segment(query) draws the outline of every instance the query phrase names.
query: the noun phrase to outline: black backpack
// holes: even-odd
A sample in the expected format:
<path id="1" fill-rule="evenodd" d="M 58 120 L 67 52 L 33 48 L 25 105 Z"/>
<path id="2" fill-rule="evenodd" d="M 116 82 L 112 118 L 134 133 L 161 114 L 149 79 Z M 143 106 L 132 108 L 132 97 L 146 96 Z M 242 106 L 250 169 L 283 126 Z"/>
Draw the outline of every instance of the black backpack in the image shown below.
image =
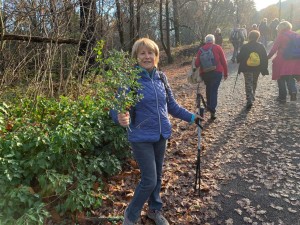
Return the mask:
<path id="1" fill-rule="evenodd" d="M 231 35 L 230 40 L 232 43 L 236 43 L 240 41 L 241 39 L 241 32 L 238 30 L 234 30 Z"/>

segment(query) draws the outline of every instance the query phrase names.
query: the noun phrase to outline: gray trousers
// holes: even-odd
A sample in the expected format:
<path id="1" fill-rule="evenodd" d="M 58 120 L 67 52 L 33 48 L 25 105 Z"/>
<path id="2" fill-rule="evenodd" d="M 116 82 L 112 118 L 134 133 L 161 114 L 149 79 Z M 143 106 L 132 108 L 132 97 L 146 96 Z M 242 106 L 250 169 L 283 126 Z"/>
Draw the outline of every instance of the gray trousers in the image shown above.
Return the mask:
<path id="1" fill-rule="evenodd" d="M 245 72 L 243 73 L 244 75 L 245 85 L 245 89 L 247 104 L 251 104 L 255 99 L 255 93 L 257 86 L 258 79 L 260 72 Z"/>

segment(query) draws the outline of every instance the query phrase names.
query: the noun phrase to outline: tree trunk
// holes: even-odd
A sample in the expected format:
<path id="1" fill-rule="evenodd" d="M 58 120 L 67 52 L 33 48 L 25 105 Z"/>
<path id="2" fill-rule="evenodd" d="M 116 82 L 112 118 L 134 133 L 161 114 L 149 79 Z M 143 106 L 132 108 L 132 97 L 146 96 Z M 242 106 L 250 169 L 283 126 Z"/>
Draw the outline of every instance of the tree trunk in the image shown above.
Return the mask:
<path id="1" fill-rule="evenodd" d="M 79 55 L 90 55 L 91 52 L 96 42 L 95 36 L 96 16 L 96 4 L 95 0 L 80 0 L 80 26 L 81 32 L 83 35 L 83 39 L 87 40 L 87 42 L 83 43 L 81 43 L 79 53 Z"/>
<path id="2" fill-rule="evenodd" d="M 166 11 L 166 35 L 167 49 L 166 53 L 168 58 L 168 63 L 172 63 L 173 61 L 173 59 L 171 53 L 170 35 L 170 23 L 169 6 L 169 0 L 166 0 L 165 13 Z"/>
<path id="3" fill-rule="evenodd" d="M 163 0 L 160 0 L 159 9 L 159 18 L 160 24 L 159 22 L 160 30 L 160 37 L 162 46 L 165 51 L 166 51 L 167 48 L 164 41 L 163 25 Z"/>
<path id="4" fill-rule="evenodd" d="M 124 37 L 123 22 L 123 18 L 122 18 L 120 2 L 119 0 L 116 0 L 116 10 L 117 24 L 118 28 L 119 36 L 121 47 L 123 50 L 125 46 L 124 43 Z"/>
<path id="5" fill-rule="evenodd" d="M 98 3 L 98 11 L 99 9 L 98 13 L 100 18 L 99 21 L 100 19 L 99 24 L 99 34 L 101 37 L 104 36 L 104 23 L 105 23 L 104 19 L 105 17 L 103 16 L 104 6 L 104 0 L 100 0 Z"/>
<path id="6" fill-rule="evenodd" d="M 169 12 L 168 8 L 169 0 L 166 0 L 166 6 L 165 4 L 166 10 L 165 8 L 166 16 L 166 43 L 165 45 L 164 38 L 163 20 L 162 17 L 164 16 L 162 15 L 163 9 L 163 0 L 160 0 L 159 10 L 160 14 L 159 13 L 160 23 L 160 35 L 161 41 L 163 48 L 167 55 L 168 61 L 168 63 L 172 63 L 173 61 L 171 54 L 170 39 L 170 31 L 169 24 L 170 26 L 169 17 Z"/>
<path id="7" fill-rule="evenodd" d="M 83 35 L 83 39 L 87 39 L 87 42 L 82 42 L 80 43 L 79 52 L 79 56 L 84 56 L 84 62 L 85 62 L 83 66 L 81 75 L 78 78 L 79 83 L 82 83 L 85 75 L 89 69 L 90 68 L 95 64 L 95 55 L 93 51 L 94 46 L 95 48 L 96 40 L 95 36 L 96 18 L 96 0 L 80 0 L 80 26 L 81 34 Z"/>
<path id="8" fill-rule="evenodd" d="M 129 37 L 130 35 L 130 43 L 129 50 L 130 50 L 134 43 L 135 39 L 135 26 L 134 21 L 135 21 L 134 4 L 134 0 L 129 0 L 129 8 L 130 20 L 129 27 L 130 25 L 129 31 L 130 29 Z"/>
<path id="9" fill-rule="evenodd" d="M 136 18 L 136 39 L 139 39 L 140 37 L 140 30 L 141 16 L 141 12 L 140 12 L 142 4 L 142 0 L 137 0 L 137 11 L 136 15 L 137 13 Z"/>
<path id="10" fill-rule="evenodd" d="M 175 40 L 175 45 L 178 46 L 180 45 L 180 28 L 179 19 L 178 4 L 178 0 L 173 0 L 173 10 L 174 24 Z"/>

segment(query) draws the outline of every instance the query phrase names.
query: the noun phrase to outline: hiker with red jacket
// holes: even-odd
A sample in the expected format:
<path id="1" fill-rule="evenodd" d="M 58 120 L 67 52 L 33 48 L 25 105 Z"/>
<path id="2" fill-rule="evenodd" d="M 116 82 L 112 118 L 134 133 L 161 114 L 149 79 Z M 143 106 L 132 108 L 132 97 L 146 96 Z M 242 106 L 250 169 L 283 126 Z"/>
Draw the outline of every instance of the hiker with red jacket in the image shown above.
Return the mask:
<path id="1" fill-rule="evenodd" d="M 243 73 L 245 82 L 245 90 L 247 103 L 246 108 L 249 109 L 252 107 L 253 102 L 255 99 L 255 93 L 257 85 L 258 79 L 260 73 L 263 75 L 269 75 L 268 68 L 268 62 L 267 53 L 264 47 L 261 43 L 257 43 L 260 36 L 260 32 L 256 30 L 251 30 L 248 36 L 249 41 L 247 44 L 243 45 L 237 58 L 237 62 L 239 63 L 238 74 Z"/>
<path id="2" fill-rule="evenodd" d="M 225 81 L 228 77 L 228 73 L 227 62 L 224 53 L 221 46 L 215 44 L 215 38 L 213 34 L 208 34 L 205 38 L 205 44 L 199 50 L 196 57 L 195 66 L 200 68 L 200 74 L 205 84 L 206 90 L 207 108 L 211 115 L 212 120 L 216 119 L 216 112 L 218 93 L 218 89 L 223 76 Z M 213 58 L 215 69 L 207 72 L 206 71 L 203 65 L 203 60 L 201 63 L 201 55 L 203 51 L 207 51 L 211 49 L 213 54 Z"/>
<path id="3" fill-rule="evenodd" d="M 271 50 L 268 55 L 269 60 L 276 54 L 275 58 L 272 61 L 272 80 L 277 80 L 279 95 L 277 99 L 281 103 L 286 103 L 287 91 L 286 86 L 287 86 L 291 101 L 297 101 L 297 89 L 295 79 L 300 77 L 300 59 L 288 59 L 284 58 L 284 51 L 287 46 L 289 41 L 290 41 L 291 35 L 296 35 L 296 33 L 292 31 L 292 24 L 287 21 L 282 21 L 277 27 L 278 35 Z"/>

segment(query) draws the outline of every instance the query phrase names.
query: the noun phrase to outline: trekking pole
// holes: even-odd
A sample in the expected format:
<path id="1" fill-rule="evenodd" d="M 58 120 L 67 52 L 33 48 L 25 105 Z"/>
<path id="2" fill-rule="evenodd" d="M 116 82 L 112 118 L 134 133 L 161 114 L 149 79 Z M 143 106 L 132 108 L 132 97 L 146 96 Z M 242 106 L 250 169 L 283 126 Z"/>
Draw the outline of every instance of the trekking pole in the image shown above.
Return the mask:
<path id="1" fill-rule="evenodd" d="M 201 124 L 201 120 L 200 119 L 197 125 L 198 125 L 198 141 L 197 158 L 196 165 L 195 184 L 194 188 L 195 192 L 197 189 L 197 185 L 198 185 L 199 195 L 200 197 L 200 193 L 201 175 L 201 162 L 200 158 L 201 148 L 201 132 L 203 128 Z M 206 104 L 203 97 L 200 92 L 200 84 L 198 84 L 197 91 L 196 101 L 197 109 L 197 114 L 199 114 L 202 118 L 204 115 L 204 107 L 205 107 L 206 107 Z M 201 106 L 201 102 L 202 102 L 204 106 L 202 108 Z"/>
<path id="2" fill-rule="evenodd" d="M 239 74 L 237 73 L 234 85 L 232 93 L 234 92 L 236 85 L 238 77 Z"/>

